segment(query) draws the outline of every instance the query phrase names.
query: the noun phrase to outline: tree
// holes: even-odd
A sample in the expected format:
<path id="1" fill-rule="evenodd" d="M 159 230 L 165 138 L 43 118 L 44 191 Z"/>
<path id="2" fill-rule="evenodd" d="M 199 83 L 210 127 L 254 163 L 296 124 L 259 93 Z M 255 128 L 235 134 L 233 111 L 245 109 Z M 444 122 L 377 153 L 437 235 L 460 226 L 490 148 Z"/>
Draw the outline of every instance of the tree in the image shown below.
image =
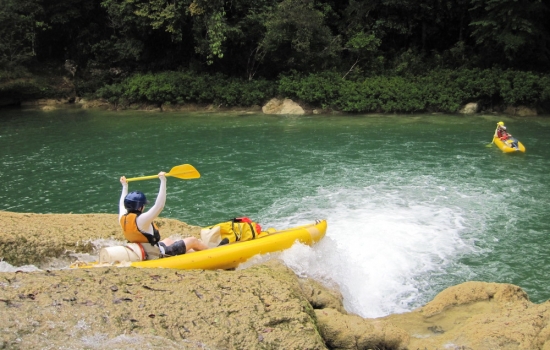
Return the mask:
<path id="1" fill-rule="evenodd" d="M 548 26 L 549 9 L 546 3 L 541 0 L 471 0 L 471 6 L 470 11 L 474 20 L 469 24 L 473 28 L 472 35 L 480 52 L 486 52 L 490 54 L 485 56 L 491 62 L 499 61 L 494 58 L 505 58 L 509 64 L 516 65 L 528 64 L 533 61 L 540 63 L 545 62 L 547 66 L 550 55 L 550 34 Z"/>
<path id="2" fill-rule="evenodd" d="M 279 70 L 285 70 L 312 71 L 329 68 L 334 59 L 336 59 L 340 50 L 340 37 L 333 35 L 330 29 L 324 22 L 324 13 L 314 5 L 314 1 L 306 0 L 284 0 L 276 6 L 273 12 L 269 15 L 265 24 L 266 28 L 266 33 L 260 45 L 271 62 L 277 65 Z"/>
<path id="3" fill-rule="evenodd" d="M 43 11 L 37 0 L 0 0 L 0 66 L 11 67 L 21 64 L 36 55 L 37 37 L 37 33 L 48 26 L 42 21 Z"/>
<path id="4" fill-rule="evenodd" d="M 41 0 L 44 8 L 44 20 L 48 25 L 48 30 L 41 33 L 39 37 L 40 41 L 40 47 L 38 55 L 42 61 L 63 62 L 67 59 L 73 60 L 77 63 L 79 67 L 84 67 L 92 55 L 92 47 L 105 36 L 107 31 L 105 11 L 100 6 L 100 0 Z"/>

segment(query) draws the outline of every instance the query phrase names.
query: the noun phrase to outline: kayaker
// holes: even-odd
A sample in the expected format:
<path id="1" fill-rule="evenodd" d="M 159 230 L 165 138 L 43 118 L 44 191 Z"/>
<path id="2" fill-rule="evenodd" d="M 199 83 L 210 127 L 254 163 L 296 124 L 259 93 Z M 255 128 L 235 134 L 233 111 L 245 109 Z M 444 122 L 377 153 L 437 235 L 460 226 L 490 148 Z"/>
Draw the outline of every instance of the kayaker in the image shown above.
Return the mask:
<path id="1" fill-rule="evenodd" d="M 507 132 L 507 128 L 506 127 L 502 121 L 501 121 L 497 123 L 497 137 L 501 140 L 508 144 L 508 145 L 517 149 L 518 147 L 518 141 L 512 137 L 512 135 Z"/>
<path id="2" fill-rule="evenodd" d="M 503 141 L 509 138 L 511 135 L 507 133 L 507 129 L 503 122 L 501 121 L 497 123 L 497 137 Z"/>
<path id="3" fill-rule="evenodd" d="M 145 206 L 148 202 L 145 195 L 139 191 L 128 193 L 128 183 L 125 176 L 121 176 L 122 191 L 119 203 L 119 222 L 126 238 L 131 243 L 139 243 L 146 253 L 148 261 L 163 257 L 185 254 L 186 252 L 203 250 L 209 248 L 205 244 L 195 237 L 189 237 L 175 241 L 168 238 L 160 241 L 160 234 L 157 227 L 154 223 L 154 219 L 158 217 L 164 207 L 166 199 L 166 179 L 165 172 L 160 172 L 158 175 L 160 182 L 160 189 L 154 205 L 144 213 Z"/>

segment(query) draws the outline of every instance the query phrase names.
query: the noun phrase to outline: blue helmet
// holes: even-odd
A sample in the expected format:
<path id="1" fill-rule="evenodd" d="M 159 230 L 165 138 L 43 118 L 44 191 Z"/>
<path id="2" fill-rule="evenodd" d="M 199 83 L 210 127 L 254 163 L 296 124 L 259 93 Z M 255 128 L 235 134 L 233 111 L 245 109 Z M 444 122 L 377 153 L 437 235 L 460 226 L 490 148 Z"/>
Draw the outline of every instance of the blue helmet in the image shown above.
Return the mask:
<path id="1" fill-rule="evenodd" d="M 127 210 L 132 211 L 136 211 L 140 210 L 142 206 L 149 203 L 146 198 L 146 197 L 142 192 L 138 191 L 133 191 L 126 196 L 124 200 L 124 205 Z"/>

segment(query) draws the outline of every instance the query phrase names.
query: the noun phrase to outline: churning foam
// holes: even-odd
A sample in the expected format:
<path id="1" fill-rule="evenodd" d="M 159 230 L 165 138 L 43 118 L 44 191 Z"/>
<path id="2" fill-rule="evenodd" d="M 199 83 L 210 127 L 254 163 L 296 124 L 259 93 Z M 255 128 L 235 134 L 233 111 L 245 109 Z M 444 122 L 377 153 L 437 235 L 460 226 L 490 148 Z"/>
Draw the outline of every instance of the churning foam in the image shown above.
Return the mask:
<path id="1" fill-rule="evenodd" d="M 353 189 L 321 190 L 316 195 L 288 205 L 296 207 L 295 216 L 291 216 L 289 226 L 311 222 L 311 214 L 315 218 L 326 218 L 328 223 L 327 235 L 320 243 L 313 247 L 297 245 L 281 254 L 281 259 L 299 275 L 307 275 L 323 282 L 337 284 L 344 298 L 344 305 L 348 311 L 364 317 L 379 317 L 394 313 L 406 312 L 422 304 L 431 290 L 430 279 L 433 273 L 441 274 L 449 263 L 468 247 L 460 237 L 463 219 L 460 210 L 435 204 L 432 196 L 407 196 L 407 191 L 396 191 L 379 188 L 366 187 Z"/>

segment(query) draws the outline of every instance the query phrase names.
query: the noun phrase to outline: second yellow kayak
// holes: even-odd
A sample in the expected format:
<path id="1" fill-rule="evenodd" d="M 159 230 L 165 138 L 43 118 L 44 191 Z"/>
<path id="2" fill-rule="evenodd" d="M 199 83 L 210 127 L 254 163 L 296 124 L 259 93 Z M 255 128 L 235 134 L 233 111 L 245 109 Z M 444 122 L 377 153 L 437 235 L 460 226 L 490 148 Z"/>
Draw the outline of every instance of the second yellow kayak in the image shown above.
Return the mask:
<path id="1" fill-rule="evenodd" d="M 499 149 L 505 153 L 509 153 L 520 152 L 524 153 L 526 149 L 525 148 L 523 144 L 518 140 L 512 137 L 504 141 L 498 138 L 499 137 L 494 137 L 493 139 L 493 143 L 499 147 Z"/>

